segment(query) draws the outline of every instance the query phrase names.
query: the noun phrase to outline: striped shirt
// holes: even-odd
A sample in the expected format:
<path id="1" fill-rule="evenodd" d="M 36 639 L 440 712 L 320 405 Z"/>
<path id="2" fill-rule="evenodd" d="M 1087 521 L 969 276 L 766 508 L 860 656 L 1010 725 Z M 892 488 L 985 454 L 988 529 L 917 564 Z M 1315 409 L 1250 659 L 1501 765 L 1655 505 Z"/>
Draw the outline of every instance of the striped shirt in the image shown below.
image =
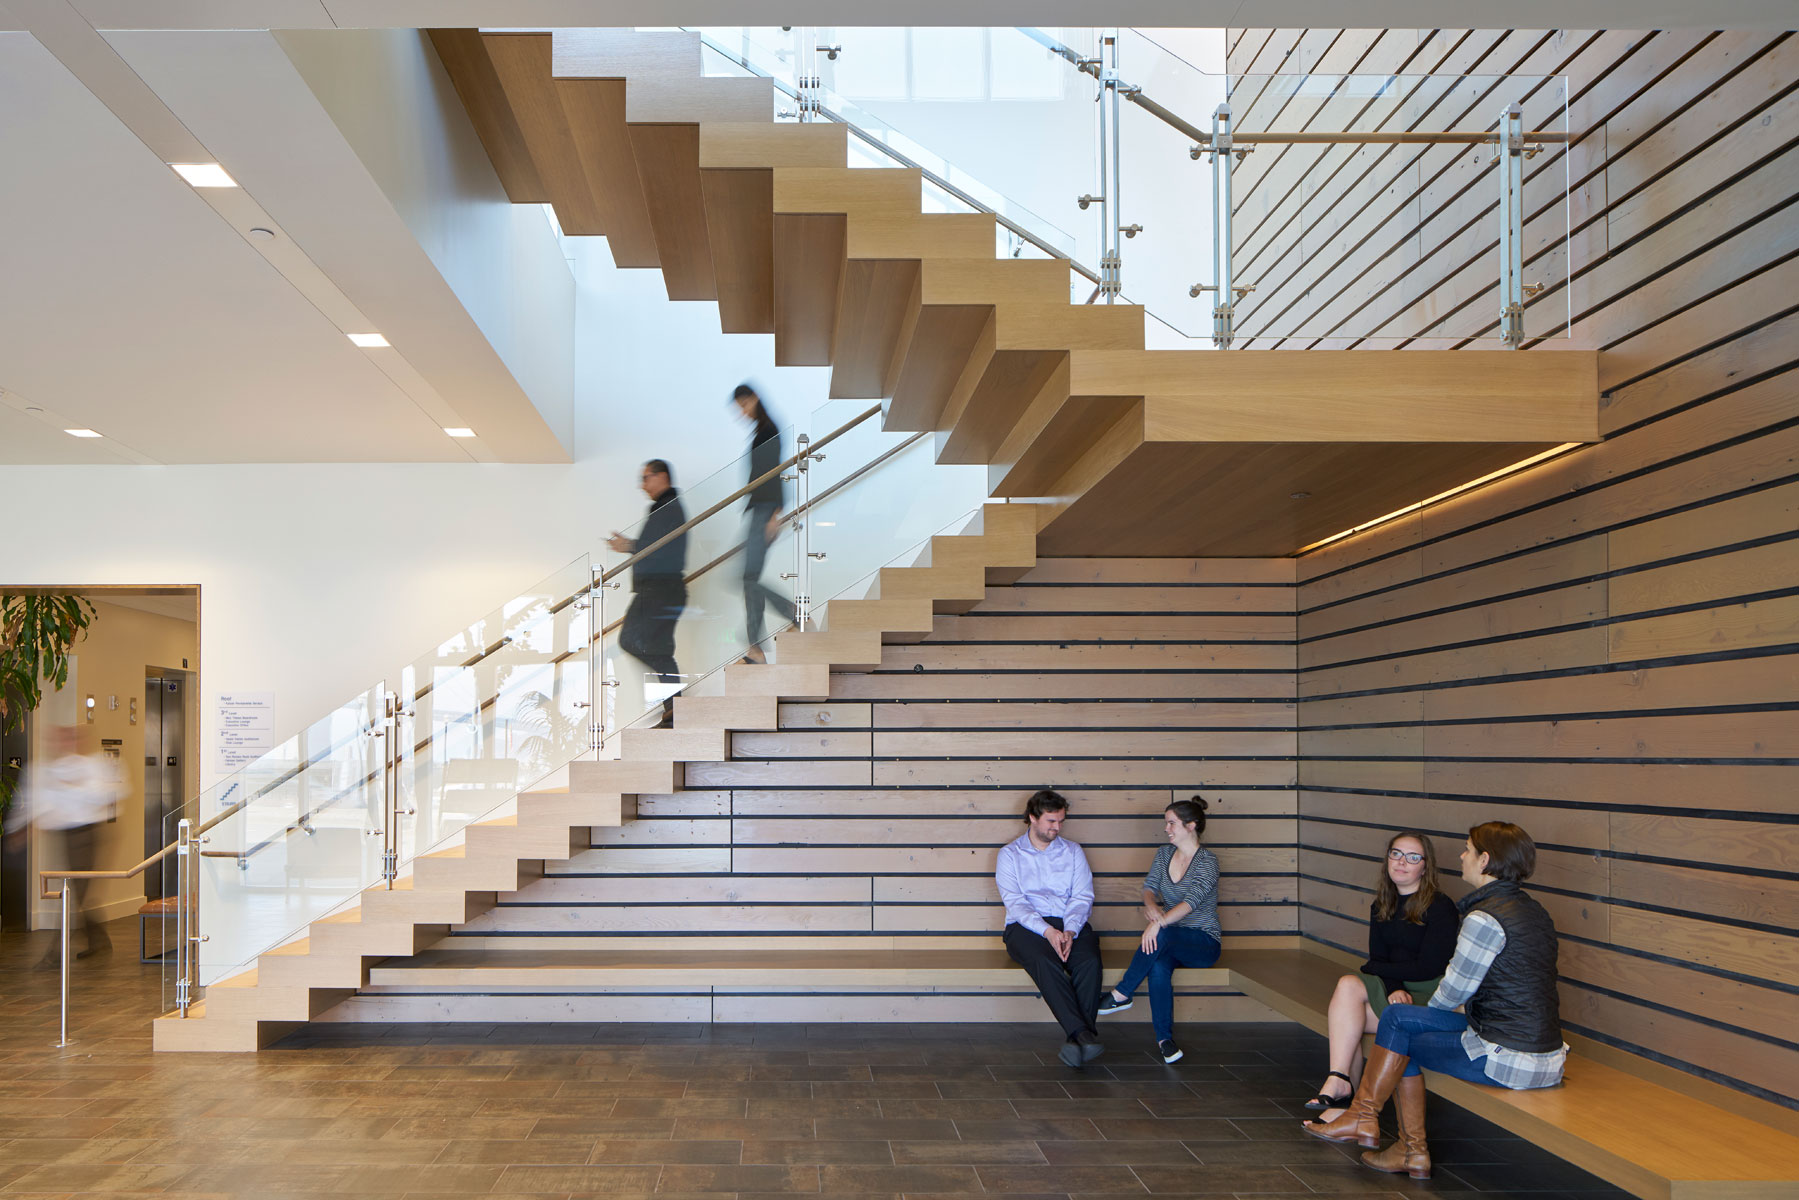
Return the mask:
<path id="1" fill-rule="evenodd" d="M 1181 879 L 1177 881 L 1169 879 L 1169 868 L 1176 849 L 1171 843 L 1158 849 L 1151 867 L 1143 882 L 1143 889 L 1155 893 L 1167 909 L 1186 901 L 1192 910 L 1177 923 L 1180 927 L 1197 928 L 1220 940 L 1222 935 L 1216 912 L 1217 888 L 1219 873 L 1215 854 L 1202 846 L 1197 850 Z"/>
<path id="2" fill-rule="evenodd" d="M 1453 1011 L 1465 1004 L 1479 988 L 1491 965 L 1505 946 L 1507 939 L 1501 922 L 1490 914 L 1478 910 L 1468 913 L 1462 920 L 1454 955 L 1436 992 L 1429 1001 L 1429 1007 Z M 1538 1053 L 1507 1049 L 1484 1039 L 1471 1027 L 1462 1034 L 1462 1046 L 1470 1062 L 1486 1055 L 1485 1073 L 1497 1084 L 1514 1090 L 1556 1086 L 1562 1079 L 1568 1047 L 1565 1043 L 1558 1050 Z"/>

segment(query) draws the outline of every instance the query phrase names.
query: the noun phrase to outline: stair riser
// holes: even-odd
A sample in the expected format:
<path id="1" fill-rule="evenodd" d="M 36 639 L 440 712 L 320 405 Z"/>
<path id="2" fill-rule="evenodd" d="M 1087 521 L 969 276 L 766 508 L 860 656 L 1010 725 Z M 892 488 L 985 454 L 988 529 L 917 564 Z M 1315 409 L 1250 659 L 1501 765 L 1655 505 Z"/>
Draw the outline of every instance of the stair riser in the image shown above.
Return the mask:
<path id="1" fill-rule="evenodd" d="M 459 891 L 439 891 L 413 889 L 390 892 L 365 893 L 362 903 L 365 919 L 378 923 L 455 924 L 468 920 L 490 909 L 494 902 L 493 894 Z"/>
<path id="2" fill-rule="evenodd" d="M 985 598 L 985 573 L 975 569 L 960 569 L 952 573 L 935 567 L 925 568 L 891 568 L 882 570 L 876 586 L 879 599 L 921 599 L 931 601 L 935 606 L 947 601 L 966 601 L 976 603 Z"/>
<path id="3" fill-rule="evenodd" d="M 732 697 L 746 696 L 823 702 L 830 698 L 829 670 L 826 666 L 782 664 L 773 666 L 733 666 L 726 670 L 726 693 Z"/>
<path id="4" fill-rule="evenodd" d="M 629 729 L 623 732 L 623 757 L 632 760 L 693 761 L 716 759 L 723 756 L 727 733 L 722 728 L 685 730 L 679 727 L 680 718 L 678 713 L 676 729 Z"/>
<path id="5" fill-rule="evenodd" d="M 568 826 L 557 824 L 530 824 L 498 827 L 470 827 L 467 838 L 467 862 L 483 858 L 503 861 L 542 860 L 562 861 L 586 848 L 586 838 L 577 839 Z"/>
<path id="6" fill-rule="evenodd" d="M 216 988 L 207 990 L 206 1001 L 209 1019 L 246 1020 L 310 1021 L 353 994 L 355 989 L 271 988 L 260 986 L 253 988 Z"/>
<path id="7" fill-rule="evenodd" d="M 397 922 L 390 924 L 352 924 L 315 926 L 310 939 L 316 952 L 322 955 L 345 957 L 356 955 L 371 957 L 412 954 L 438 940 L 444 927 L 418 925 L 408 922 Z"/>
<path id="8" fill-rule="evenodd" d="M 634 816 L 634 805 L 630 805 L 620 796 L 588 796 L 574 795 L 565 797 L 545 796 L 521 801 L 519 815 L 520 823 L 528 826 L 613 827 L 621 826 Z"/>
<path id="9" fill-rule="evenodd" d="M 153 1050 L 160 1052 L 254 1052 L 299 1027 L 303 1022 L 263 1022 L 215 1017 L 191 1017 L 187 1019 L 163 1017 L 153 1021 Z"/>
<path id="10" fill-rule="evenodd" d="M 647 793 L 658 794 L 676 791 L 681 785 L 678 766 L 669 762 L 619 760 L 578 761 L 569 764 L 569 787 L 572 792 L 635 794 Z"/>
<path id="11" fill-rule="evenodd" d="M 378 960 L 371 957 L 366 964 L 361 956 L 341 956 L 321 957 L 309 956 L 265 956 L 258 960 L 257 974 L 260 986 L 274 989 L 307 987 L 326 988 L 358 988 L 365 982 L 368 964 Z"/>
<path id="12" fill-rule="evenodd" d="M 676 729 L 686 726 L 710 726 L 726 730 L 760 730 L 773 728 L 776 717 L 776 702 L 772 697 L 740 696 L 679 697 L 676 701 Z"/>

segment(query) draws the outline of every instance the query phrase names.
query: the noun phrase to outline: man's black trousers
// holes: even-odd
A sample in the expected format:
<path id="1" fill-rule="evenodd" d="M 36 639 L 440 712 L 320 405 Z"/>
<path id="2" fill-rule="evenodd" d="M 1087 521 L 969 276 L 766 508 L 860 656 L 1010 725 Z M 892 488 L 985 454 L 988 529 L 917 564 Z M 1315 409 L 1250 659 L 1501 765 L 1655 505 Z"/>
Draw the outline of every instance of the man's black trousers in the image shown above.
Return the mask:
<path id="1" fill-rule="evenodd" d="M 1095 1031 L 1101 992 L 1102 965 L 1098 938 L 1091 924 L 1085 925 L 1075 938 L 1067 961 L 1063 962 L 1047 939 L 1020 924 L 1011 923 L 1004 929 L 1004 943 L 1011 958 L 1023 966 L 1030 975 L 1056 1019 L 1070 1038 L 1084 1031 Z M 1046 922 L 1057 929 L 1063 928 L 1060 918 L 1046 918 Z"/>
<path id="2" fill-rule="evenodd" d="M 677 577 L 651 577 L 634 581 L 635 590 L 624 618 L 619 640 L 623 652 L 641 661 L 665 683 L 679 682 L 679 668 L 674 655 L 676 626 L 686 603 L 687 595 L 684 583 Z"/>

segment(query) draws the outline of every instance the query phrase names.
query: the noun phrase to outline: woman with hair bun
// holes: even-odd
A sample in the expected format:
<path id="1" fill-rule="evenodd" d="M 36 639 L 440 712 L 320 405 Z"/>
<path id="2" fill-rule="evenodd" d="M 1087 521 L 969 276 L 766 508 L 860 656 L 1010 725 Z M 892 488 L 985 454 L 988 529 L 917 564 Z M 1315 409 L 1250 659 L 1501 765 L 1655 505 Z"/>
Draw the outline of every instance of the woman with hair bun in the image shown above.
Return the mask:
<path id="1" fill-rule="evenodd" d="M 1216 913 L 1218 870 L 1216 857 L 1201 844 L 1208 804 L 1200 795 L 1170 803 L 1164 811 L 1167 844 L 1159 848 L 1143 884 L 1143 910 L 1146 925 L 1139 947 L 1119 984 L 1102 1001 L 1098 1014 L 1102 1016 L 1131 1008 L 1134 990 L 1147 978 L 1153 1024 L 1159 1052 L 1166 1064 L 1179 1061 L 1184 1054 L 1172 1038 L 1173 972 L 1178 967 L 1206 968 L 1216 964 L 1221 952 L 1221 932 Z"/>
<path id="2" fill-rule="evenodd" d="M 1453 954 L 1460 918 L 1452 900 L 1437 886 L 1437 866 L 1431 841 L 1422 833 L 1406 830 L 1390 837 L 1371 909 L 1368 940 L 1370 954 L 1358 973 L 1341 976 L 1328 1008 L 1329 1069 L 1325 1085 L 1304 1107 L 1315 1110 L 1332 1108 L 1346 1101 L 1353 1093 L 1362 1060 L 1362 1036 L 1375 1031 L 1381 1014 L 1389 1004 L 1428 1004 Z"/>

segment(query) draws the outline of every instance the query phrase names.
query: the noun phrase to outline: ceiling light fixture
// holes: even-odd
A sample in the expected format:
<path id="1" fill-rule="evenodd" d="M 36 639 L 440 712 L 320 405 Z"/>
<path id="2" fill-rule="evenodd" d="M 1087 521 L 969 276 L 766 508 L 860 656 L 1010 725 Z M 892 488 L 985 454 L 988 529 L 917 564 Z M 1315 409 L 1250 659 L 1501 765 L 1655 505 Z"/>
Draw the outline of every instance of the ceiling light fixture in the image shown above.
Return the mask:
<path id="1" fill-rule="evenodd" d="M 84 428 L 70 428 L 65 430 L 66 434 L 79 438 L 99 438 L 103 436 L 92 429 Z"/>
<path id="2" fill-rule="evenodd" d="M 171 163 L 167 164 L 194 188 L 234 188 L 239 186 L 218 163 Z"/>
<path id="3" fill-rule="evenodd" d="M 444 427 L 444 431 L 448 436 L 459 439 L 472 438 L 476 436 L 473 428 L 463 427 Z"/>
<path id="4" fill-rule="evenodd" d="M 378 333 L 349 333 L 347 335 L 354 345 L 363 348 L 387 348 L 390 344 L 384 336 Z"/>

